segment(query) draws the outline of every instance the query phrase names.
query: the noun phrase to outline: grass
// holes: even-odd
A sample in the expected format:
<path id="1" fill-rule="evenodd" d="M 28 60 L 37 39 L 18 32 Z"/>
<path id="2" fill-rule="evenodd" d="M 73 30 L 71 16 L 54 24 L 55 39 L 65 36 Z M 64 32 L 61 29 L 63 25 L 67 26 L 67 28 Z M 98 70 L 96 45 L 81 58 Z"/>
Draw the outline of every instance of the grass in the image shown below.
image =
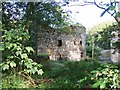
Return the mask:
<path id="1" fill-rule="evenodd" d="M 79 80 L 82 80 L 90 74 L 90 72 L 98 67 L 99 67 L 99 63 L 94 61 L 73 61 L 75 62 L 67 61 L 48 61 L 47 65 L 45 64 L 43 64 L 44 72 L 45 72 L 41 77 L 35 76 L 37 75 L 33 76 L 33 77 L 37 79 L 40 78 L 38 79 L 42 78 L 48 80 L 48 83 L 47 81 L 39 84 L 37 87 L 38 88 L 69 88 L 67 89 L 74 88 L 82 88 L 89 87 L 87 86 L 89 82 L 87 82 L 80 84 L 81 81 Z M 45 67 L 47 66 L 48 68 Z M 50 80 L 52 81 L 49 81 Z"/>
<path id="2" fill-rule="evenodd" d="M 94 60 L 91 60 L 87 61 L 55 61 L 47 61 L 43 63 L 42 62 L 44 74 L 41 76 L 36 74 L 32 75 L 32 79 L 30 78 L 29 80 L 19 76 L 20 75 L 14 76 L 8 76 L 3 78 L 3 85 L 2 83 L 3 88 L 34 88 L 38 88 L 43 90 L 56 89 L 62 90 L 65 89 L 69 90 L 74 89 L 86 88 L 90 88 L 93 82 L 90 78 L 91 78 L 91 71 L 97 70 L 101 65 L 101 62 L 99 62 Z M 32 84 L 31 81 L 34 81 L 35 83 L 35 85 Z M 118 63 L 116 66 L 120 67 Z"/>

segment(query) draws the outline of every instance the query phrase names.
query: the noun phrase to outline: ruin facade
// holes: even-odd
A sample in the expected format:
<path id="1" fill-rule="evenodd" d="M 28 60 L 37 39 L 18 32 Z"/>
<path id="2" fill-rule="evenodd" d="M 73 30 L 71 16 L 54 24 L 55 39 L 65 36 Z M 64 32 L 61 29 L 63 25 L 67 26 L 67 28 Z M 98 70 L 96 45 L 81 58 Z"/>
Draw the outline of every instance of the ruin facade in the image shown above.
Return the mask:
<path id="1" fill-rule="evenodd" d="M 41 54 L 47 54 L 49 57 L 49 59 L 54 60 L 63 60 L 78 61 L 82 59 L 85 59 L 86 57 L 85 41 L 86 39 L 86 28 L 83 26 L 69 26 L 69 31 L 70 29 L 69 33 L 61 32 L 58 31 L 60 30 L 42 30 L 42 28 L 38 34 L 37 51 L 38 55 Z M 73 33 L 70 33 L 71 32 Z"/>

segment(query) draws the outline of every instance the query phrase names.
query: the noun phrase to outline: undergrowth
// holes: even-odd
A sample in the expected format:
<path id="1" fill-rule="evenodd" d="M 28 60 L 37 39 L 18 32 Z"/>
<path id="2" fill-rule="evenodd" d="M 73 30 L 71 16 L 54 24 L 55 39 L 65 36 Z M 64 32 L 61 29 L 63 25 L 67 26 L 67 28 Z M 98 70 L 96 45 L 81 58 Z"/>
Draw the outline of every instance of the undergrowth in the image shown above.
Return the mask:
<path id="1" fill-rule="evenodd" d="M 74 89 L 91 88 L 101 88 L 110 89 L 108 88 L 114 89 L 119 88 L 120 84 L 120 79 L 119 68 L 119 64 L 115 65 L 111 63 L 102 63 L 97 61 L 89 60 L 87 61 L 73 61 L 75 62 L 69 61 L 48 61 L 45 63 L 43 63 L 43 70 L 44 72 L 42 76 L 40 75 L 35 74 L 28 78 L 25 77 L 20 74 L 18 74 L 14 76 L 8 76 L 3 77 L 3 85 L 2 83 L 3 88 L 38 88 L 43 90 L 56 89 L 60 89 L 58 90 L 65 89 L 69 90 Z"/>

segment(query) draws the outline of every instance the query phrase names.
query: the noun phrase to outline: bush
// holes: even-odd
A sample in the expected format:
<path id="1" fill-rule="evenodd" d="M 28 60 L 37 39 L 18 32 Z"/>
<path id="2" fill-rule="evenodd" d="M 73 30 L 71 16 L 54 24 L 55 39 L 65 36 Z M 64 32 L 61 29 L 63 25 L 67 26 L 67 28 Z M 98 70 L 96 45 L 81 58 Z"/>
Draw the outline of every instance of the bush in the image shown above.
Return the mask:
<path id="1" fill-rule="evenodd" d="M 9 72 L 13 74 L 17 72 L 23 71 L 28 73 L 31 74 L 36 74 L 34 73 L 42 74 L 43 72 L 41 68 L 41 64 L 37 64 L 36 62 L 32 62 L 34 61 L 30 58 L 29 57 L 34 51 L 32 47 L 31 47 L 26 43 L 29 39 L 30 37 L 28 32 L 24 30 L 24 29 L 21 25 L 19 26 L 15 29 L 8 30 L 10 31 L 4 30 L 3 34 L 4 33 L 2 37 L 3 41 L 4 42 L 0 42 L 0 50 L 3 50 L 3 60 L 4 61 L 0 62 L 0 66 L 3 71 L 8 73 Z"/>
<path id="2" fill-rule="evenodd" d="M 51 88 L 65 88 L 70 89 L 74 88 L 72 89 L 77 88 L 83 88 L 87 87 L 90 82 L 90 78 L 87 78 L 85 77 L 88 77 L 88 74 L 90 74 L 90 72 L 98 67 L 99 67 L 99 63 L 95 61 L 91 60 L 93 61 L 89 61 L 89 60 L 87 61 L 72 61 L 74 62 L 70 61 L 49 61 L 49 69 L 47 72 L 45 69 L 44 73 L 45 72 L 42 77 L 42 78 L 47 79 L 51 79 L 54 81 L 47 83 L 40 83 L 37 88 L 48 88 L 46 87 Z M 43 67 L 44 69 L 44 65 L 43 63 Z M 86 79 L 84 80 L 83 80 L 84 78 Z"/>
<path id="3" fill-rule="evenodd" d="M 2 88 L 28 88 L 27 85 L 26 85 L 24 80 L 19 76 L 18 76 L 12 75 L 14 76 L 7 76 L 6 78 L 2 78 L 2 84 L 1 82 L 2 86 L 1 84 Z"/>
<path id="4" fill-rule="evenodd" d="M 99 68 L 98 68 L 95 70 L 91 71 L 91 81 L 95 82 L 93 83 L 92 84 L 91 86 L 95 88 L 120 88 L 120 72 L 117 66 L 115 65 L 110 64 L 106 63 L 102 63 Z"/>

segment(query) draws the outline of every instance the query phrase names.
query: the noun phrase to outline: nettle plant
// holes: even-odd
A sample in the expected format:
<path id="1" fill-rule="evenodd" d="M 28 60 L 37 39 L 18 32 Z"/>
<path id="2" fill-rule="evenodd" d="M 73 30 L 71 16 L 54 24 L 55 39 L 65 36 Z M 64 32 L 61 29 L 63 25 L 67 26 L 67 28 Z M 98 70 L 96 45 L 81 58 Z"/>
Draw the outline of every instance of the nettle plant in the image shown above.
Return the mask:
<path id="1" fill-rule="evenodd" d="M 2 50 L 3 54 L 2 52 L 3 57 L 2 57 L 3 59 L 1 63 L 0 64 L 1 69 L 6 72 L 7 71 L 11 72 L 9 73 L 14 73 L 22 71 L 30 74 L 34 74 L 36 73 L 42 75 L 43 72 L 41 68 L 42 65 L 35 62 L 30 58 L 28 57 L 34 52 L 33 48 L 26 44 L 26 43 L 29 39 L 30 37 L 28 32 L 24 30 L 25 29 L 21 26 L 17 27 L 19 28 L 8 30 L 10 31 L 4 30 L 3 34 L 4 33 L 2 37 L 2 42 L 0 42 L 0 50 Z"/>

